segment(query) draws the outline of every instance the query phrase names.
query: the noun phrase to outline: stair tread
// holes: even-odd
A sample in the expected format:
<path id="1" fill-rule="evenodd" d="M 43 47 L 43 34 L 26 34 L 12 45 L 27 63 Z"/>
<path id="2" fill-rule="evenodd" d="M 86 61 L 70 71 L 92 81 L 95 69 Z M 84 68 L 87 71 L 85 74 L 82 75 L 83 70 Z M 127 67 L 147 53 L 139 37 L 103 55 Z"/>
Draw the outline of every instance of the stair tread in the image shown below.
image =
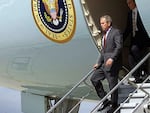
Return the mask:
<path id="1" fill-rule="evenodd" d="M 130 103 L 126 103 L 122 105 L 121 103 L 121 107 L 122 106 L 121 108 L 130 108 L 136 107 L 137 103 L 131 102 Z"/>
<path id="2" fill-rule="evenodd" d="M 133 96 L 131 97 L 145 97 L 146 94 L 143 92 L 139 93 L 130 94 Z"/>
<path id="3" fill-rule="evenodd" d="M 150 83 L 144 83 L 143 85 L 140 83 L 137 84 L 139 88 L 141 84 L 142 86 L 142 87 L 146 88 L 150 88 Z"/>

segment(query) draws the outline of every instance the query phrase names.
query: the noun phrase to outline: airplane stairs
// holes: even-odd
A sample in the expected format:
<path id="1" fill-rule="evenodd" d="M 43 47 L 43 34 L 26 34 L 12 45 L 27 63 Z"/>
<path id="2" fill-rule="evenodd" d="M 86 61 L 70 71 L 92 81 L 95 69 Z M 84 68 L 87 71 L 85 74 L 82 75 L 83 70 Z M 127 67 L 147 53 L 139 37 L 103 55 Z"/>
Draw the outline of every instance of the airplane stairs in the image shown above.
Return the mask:
<path id="1" fill-rule="evenodd" d="M 147 105 L 149 105 L 150 100 L 149 102 L 150 96 L 149 98 L 150 94 L 150 84 L 149 82 L 147 83 L 136 84 L 138 88 L 133 92 L 129 94 L 129 97 L 122 103 L 121 103 L 119 108 L 117 109 L 120 109 L 120 113 L 127 113 L 125 112 L 132 113 L 149 113 L 150 111 L 147 110 L 150 110 L 150 109 L 147 108 Z M 148 80 L 150 78 L 149 76 Z"/>
<path id="2" fill-rule="evenodd" d="M 150 51 L 132 70 L 125 76 L 119 82 L 111 91 L 109 91 L 105 97 L 101 99 L 93 109 L 87 113 L 108 113 L 105 111 L 109 109 L 109 107 L 107 107 L 104 111 L 98 112 L 97 111 L 101 104 L 105 99 L 109 98 L 112 93 L 118 88 L 119 90 L 119 100 L 120 106 L 113 112 L 116 113 L 126 113 L 124 112 L 133 113 L 150 113 L 150 76 L 148 75 L 143 82 L 144 83 L 137 84 L 132 81 L 131 78 L 132 73 L 133 73 L 146 61 L 150 58 Z M 75 108 L 79 106 L 81 102 L 83 102 L 85 98 L 91 94 L 91 92 L 95 91 L 91 86 L 91 84 L 88 84 L 87 81 L 90 76 L 94 71 L 93 69 L 85 76 L 71 89 L 53 106 L 47 111 L 47 113 L 51 113 L 69 96 L 71 95 L 71 93 L 83 83 L 88 86 L 90 87 L 90 89 L 88 93 L 81 98 L 79 102 L 75 105 L 74 106 L 68 113 L 75 113 L 77 112 L 72 112 Z"/>
<path id="3" fill-rule="evenodd" d="M 148 83 L 135 84 L 139 88 L 136 88 L 132 86 L 129 84 L 125 84 L 125 85 L 123 84 L 119 86 L 119 101 L 120 105 L 116 111 L 113 113 L 150 113 L 150 96 L 149 98 L 150 92 L 150 82 L 146 82 Z M 108 107 L 102 111 L 96 112 L 98 111 L 90 112 L 91 113 L 107 113 L 107 110 L 109 110 L 109 107 Z M 148 77 L 146 81 L 149 81 L 150 79 L 150 77 Z"/>
<path id="4" fill-rule="evenodd" d="M 135 83 L 131 80 L 133 80 L 133 78 L 131 78 L 132 73 L 138 69 L 144 62 L 150 58 L 150 52 L 132 69 L 117 85 L 104 97 L 90 113 L 107 113 L 106 111 L 110 108 L 108 107 L 104 110 L 100 112 L 97 112 L 97 110 L 103 101 L 107 98 L 108 98 L 111 93 L 117 88 L 118 88 L 119 94 L 119 102 L 120 106 L 113 112 L 116 113 L 127 113 L 125 112 L 132 113 L 150 113 L 150 77 L 148 74 L 147 76 L 142 83 Z"/>

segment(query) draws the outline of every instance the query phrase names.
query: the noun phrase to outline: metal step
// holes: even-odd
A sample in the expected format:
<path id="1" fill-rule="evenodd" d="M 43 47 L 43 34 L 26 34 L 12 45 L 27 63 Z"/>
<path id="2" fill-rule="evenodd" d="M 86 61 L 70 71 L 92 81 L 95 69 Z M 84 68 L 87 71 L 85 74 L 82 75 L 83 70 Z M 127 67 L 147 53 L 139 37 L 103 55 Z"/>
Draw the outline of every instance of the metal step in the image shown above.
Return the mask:
<path id="1" fill-rule="evenodd" d="M 131 98 L 128 100 L 129 101 L 123 104 L 119 104 L 121 105 L 120 112 L 120 113 L 124 113 L 128 112 L 129 113 L 133 113 L 136 108 L 139 104 L 141 104 L 138 108 L 141 106 L 144 101 L 144 97 L 145 98 L 147 94 L 140 89 L 139 89 L 134 93 L 130 93 L 128 96 Z M 143 84 L 138 84 L 136 85 L 140 88 L 141 86 L 145 91 L 149 92 L 150 90 L 150 83 L 145 83 Z"/>
<path id="2" fill-rule="evenodd" d="M 138 85 L 138 87 L 142 85 L 142 88 L 150 88 L 150 83 L 144 83 L 143 85 L 140 83 L 136 84 Z"/>
<path id="3" fill-rule="evenodd" d="M 137 105 L 136 103 L 125 103 L 121 108 L 120 113 L 132 113 L 134 109 Z"/>
<path id="4" fill-rule="evenodd" d="M 142 92 L 140 93 L 134 93 L 131 97 L 129 101 L 129 103 L 141 103 L 144 98 L 146 95 L 146 94 Z"/>
<path id="5" fill-rule="evenodd" d="M 118 91 L 118 102 L 119 104 L 125 101 L 125 100 L 129 95 L 129 94 L 133 92 L 136 88 L 134 88 L 134 87 L 130 85 L 125 85 L 123 84 L 119 86 Z"/>

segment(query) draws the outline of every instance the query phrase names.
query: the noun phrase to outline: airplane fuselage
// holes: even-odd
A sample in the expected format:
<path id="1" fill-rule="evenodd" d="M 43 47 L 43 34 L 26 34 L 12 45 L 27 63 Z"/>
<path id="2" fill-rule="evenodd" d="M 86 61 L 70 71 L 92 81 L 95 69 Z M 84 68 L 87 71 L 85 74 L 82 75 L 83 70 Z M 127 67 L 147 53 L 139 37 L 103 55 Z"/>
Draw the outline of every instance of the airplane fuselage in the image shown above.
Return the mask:
<path id="1" fill-rule="evenodd" d="M 72 1 L 68 2 L 68 1 L 63 4 L 65 7 L 52 4 L 47 9 L 46 1 L 39 0 L 33 0 L 31 1 L 27 0 L 23 1 L 15 0 L 9 0 L 7 1 L 3 0 L 0 3 L 1 20 L 0 23 L 0 35 L 1 39 L 0 44 L 0 85 L 21 90 L 27 88 L 36 89 L 40 90 L 39 86 L 46 89 L 46 94 L 53 94 L 56 92 L 61 94 L 60 89 L 67 89 L 71 87 L 75 84 L 92 69 L 93 64 L 95 63 L 99 53 L 87 26 L 88 24 L 84 16 L 83 8 L 82 10 L 81 6 L 81 2 L 77 0 Z M 114 23 L 117 26 L 123 31 L 124 27 L 128 9 L 126 4 L 126 0 L 121 2 L 118 0 L 112 3 L 108 4 L 108 0 L 94 1 L 90 1 L 86 0 L 89 6 L 89 10 L 95 22 L 97 27 L 100 27 L 98 21 L 100 16 L 106 13 L 110 14 L 113 17 Z M 147 7 L 143 8 L 144 3 L 148 4 L 150 2 L 148 0 L 144 2 L 137 0 L 137 5 L 140 11 L 142 18 L 144 24 L 148 33 L 150 34 L 150 25 L 148 13 L 149 8 Z M 68 15 L 64 20 L 64 25 L 61 25 L 63 14 Z M 59 14 L 55 15 L 58 13 L 58 6 L 59 8 Z M 122 10 L 117 10 L 118 8 L 122 8 Z M 66 32 L 64 28 L 68 28 Z M 71 19 L 71 24 L 68 23 Z M 122 16 L 126 16 L 123 19 Z M 62 29 L 59 27 L 62 26 Z"/>

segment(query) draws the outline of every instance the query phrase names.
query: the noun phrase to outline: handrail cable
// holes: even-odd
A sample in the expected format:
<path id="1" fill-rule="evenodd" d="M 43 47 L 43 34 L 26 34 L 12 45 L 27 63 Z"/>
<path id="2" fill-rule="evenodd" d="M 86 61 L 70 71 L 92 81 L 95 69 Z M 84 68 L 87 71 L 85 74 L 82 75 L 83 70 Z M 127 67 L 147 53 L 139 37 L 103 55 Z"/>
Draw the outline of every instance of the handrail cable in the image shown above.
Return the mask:
<path id="1" fill-rule="evenodd" d="M 122 80 L 114 87 L 114 88 L 107 93 L 105 97 L 100 100 L 100 101 L 94 108 L 90 113 L 95 113 L 102 102 L 108 98 L 108 96 L 112 94 L 122 83 L 126 80 L 139 68 L 150 56 L 150 52 L 136 65 Z"/>
<path id="2" fill-rule="evenodd" d="M 77 108 L 79 104 L 84 101 L 85 98 L 90 95 L 91 92 L 93 92 L 93 89 L 91 89 L 90 92 L 89 92 L 84 96 L 80 99 L 80 101 L 67 113 L 72 113 L 73 110 L 75 110 L 76 106 Z"/>
<path id="3" fill-rule="evenodd" d="M 47 113 L 52 113 L 52 111 L 66 99 L 66 97 L 68 97 L 76 88 L 90 76 L 94 71 L 94 69 L 92 69 L 89 73 L 80 80 L 77 84 L 64 95 L 58 102 L 47 111 Z"/>
<path id="4" fill-rule="evenodd" d="M 142 101 L 141 103 L 137 104 L 137 105 L 133 111 L 133 113 L 135 113 L 136 110 L 141 106 L 144 101 L 146 101 L 146 99 L 150 96 L 146 95 Z"/>
<path id="5" fill-rule="evenodd" d="M 128 81 L 131 85 L 137 88 L 136 90 L 140 89 L 141 90 L 148 95 L 149 95 L 150 98 L 150 94 L 142 88 L 143 85 L 150 77 L 147 77 L 146 80 L 144 80 L 140 86 L 139 86 L 133 82 L 129 80 Z"/>

